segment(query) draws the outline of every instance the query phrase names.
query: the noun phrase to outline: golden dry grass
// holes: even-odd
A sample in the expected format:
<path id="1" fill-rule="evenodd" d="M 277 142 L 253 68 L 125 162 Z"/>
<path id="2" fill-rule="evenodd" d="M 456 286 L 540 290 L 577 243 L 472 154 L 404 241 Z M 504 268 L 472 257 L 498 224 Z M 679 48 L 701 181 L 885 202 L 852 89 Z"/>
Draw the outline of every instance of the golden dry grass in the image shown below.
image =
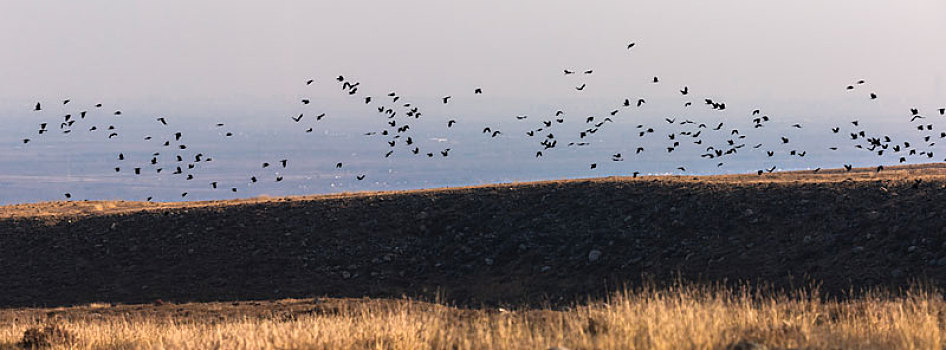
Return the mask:
<path id="1" fill-rule="evenodd" d="M 877 294 L 841 302 L 820 300 L 810 294 L 770 296 L 744 291 L 733 292 L 716 288 L 673 288 L 620 293 L 606 301 L 577 306 L 566 310 L 538 309 L 507 310 L 497 309 L 471 310 L 409 300 L 370 300 L 330 299 L 318 301 L 309 312 L 263 316 L 220 312 L 220 317 L 193 317 L 118 313 L 102 316 L 103 306 L 62 309 L 68 317 L 46 317 L 49 310 L 38 309 L 1 311 L 9 321 L 11 313 L 16 313 L 17 320 L 0 324 L 0 349 L 15 347 L 28 328 L 39 328 L 55 323 L 74 334 L 76 342 L 52 348 L 85 349 L 545 349 L 557 346 L 573 349 L 723 349 L 742 340 L 774 348 L 833 349 L 943 349 L 946 342 L 944 323 L 946 305 L 940 293 L 915 290 L 897 298 Z M 179 310 L 206 308 L 206 304 L 173 305 Z"/>

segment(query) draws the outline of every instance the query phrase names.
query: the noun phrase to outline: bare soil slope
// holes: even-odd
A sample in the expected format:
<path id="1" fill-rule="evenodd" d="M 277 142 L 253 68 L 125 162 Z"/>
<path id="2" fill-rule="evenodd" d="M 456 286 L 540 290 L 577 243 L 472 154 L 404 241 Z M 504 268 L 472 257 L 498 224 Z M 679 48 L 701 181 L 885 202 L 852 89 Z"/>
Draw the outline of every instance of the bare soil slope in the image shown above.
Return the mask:
<path id="1" fill-rule="evenodd" d="M 834 294 L 869 287 L 901 287 L 916 279 L 946 288 L 946 170 L 939 164 L 883 170 L 796 172 L 759 176 L 605 178 L 412 191 L 187 203 L 67 202 L 29 204 L 0 207 L 0 307 L 69 305 L 96 302 L 141 303 L 161 299 L 175 302 L 313 297 L 410 296 L 435 297 L 463 304 L 570 302 L 641 282 L 645 275 L 659 283 L 679 278 L 707 283 L 749 281 L 787 289 L 821 282 L 823 291 Z"/>

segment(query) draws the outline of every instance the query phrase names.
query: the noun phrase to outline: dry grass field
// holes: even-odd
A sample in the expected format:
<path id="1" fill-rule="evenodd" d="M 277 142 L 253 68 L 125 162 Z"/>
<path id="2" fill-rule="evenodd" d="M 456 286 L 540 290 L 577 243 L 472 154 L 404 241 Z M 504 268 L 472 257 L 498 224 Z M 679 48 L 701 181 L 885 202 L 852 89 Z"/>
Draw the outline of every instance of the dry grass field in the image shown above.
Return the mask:
<path id="1" fill-rule="evenodd" d="M 180 203 L 99 202 L 56 202 L 0 206 L 0 350 L 38 347 L 74 349 L 553 349 L 944 349 L 946 325 L 946 220 L 946 167 L 936 164 L 875 169 L 697 177 L 676 176 L 586 179 L 425 190 Z"/>
<path id="2" fill-rule="evenodd" d="M 78 307 L 47 309 L 16 309 L 0 311 L 0 349 L 18 349 L 41 343 L 52 349 L 545 349 L 558 347 L 565 349 L 942 349 L 946 343 L 946 305 L 941 294 L 916 290 L 895 298 L 878 294 L 841 302 L 820 300 L 814 293 L 782 295 L 725 289 L 680 287 L 617 293 L 605 301 L 584 303 L 565 308 L 469 309 L 403 299 L 292 299 L 268 302 L 123 305 L 94 304 Z"/>

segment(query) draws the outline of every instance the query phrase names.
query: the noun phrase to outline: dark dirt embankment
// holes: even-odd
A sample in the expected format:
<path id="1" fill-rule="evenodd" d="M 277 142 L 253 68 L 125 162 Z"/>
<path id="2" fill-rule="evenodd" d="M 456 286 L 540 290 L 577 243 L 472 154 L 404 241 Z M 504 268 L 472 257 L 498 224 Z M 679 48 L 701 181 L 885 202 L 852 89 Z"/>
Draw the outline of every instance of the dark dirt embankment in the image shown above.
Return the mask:
<path id="1" fill-rule="evenodd" d="M 469 188 L 188 204 L 84 203 L 53 203 L 0 207 L 0 307 L 78 304 L 98 301 L 123 303 L 263 299 L 317 296 L 433 296 L 439 292 L 445 300 L 470 305 L 501 302 L 575 301 L 624 286 L 640 285 L 643 275 L 653 275 L 657 282 L 682 279 L 709 282 L 749 280 L 783 288 L 807 286 L 810 279 L 822 283 L 822 290 L 833 294 L 868 287 L 901 287 L 918 278 L 943 288 L 946 281 L 946 180 L 941 169 L 814 175 L 800 173 L 760 176 L 616 178 L 486 186 Z"/>

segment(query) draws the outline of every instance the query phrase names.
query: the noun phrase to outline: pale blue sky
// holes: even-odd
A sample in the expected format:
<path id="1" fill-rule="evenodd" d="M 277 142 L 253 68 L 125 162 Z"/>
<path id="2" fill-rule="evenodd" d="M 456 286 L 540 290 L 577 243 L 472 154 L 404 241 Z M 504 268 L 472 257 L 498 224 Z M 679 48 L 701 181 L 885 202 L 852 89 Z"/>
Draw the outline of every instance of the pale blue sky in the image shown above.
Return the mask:
<path id="1" fill-rule="evenodd" d="M 198 107 L 225 104 L 248 108 L 297 99 L 300 80 L 310 76 L 324 82 L 337 73 L 347 74 L 381 90 L 393 89 L 418 96 L 458 94 L 480 85 L 494 98 L 609 98 L 654 91 L 645 81 L 655 74 L 663 77 L 668 95 L 676 86 L 688 85 L 697 93 L 762 104 L 835 100 L 843 86 L 853 79 L 867 78 L 875 90 L 900 102 L 946 100 L 946 2 L 939 0 L 891 1 L 871 0 L 803 1 L 574 1 L 552 0 L 498 1 L 443 1 L 421 0 L 391 1 L 182 1 L 66 1 L 35 0 L 0 3 L 0 100 L 4 107 L 63 97 L 113 100 L 124 104 L 186 102 Z M 560 73 L 563 68 L 594 68 L 597 73 L 585 79 L 591 88 L 579 96 Z M 632 40 L 639 44 L 630 54 L 623 46 Z"/>
<path id="2" fill-rule="evenodd" d="M 856 148 L 846 133 L 856 131 L 850 121 L 861 120 L 860 128 L 935 150 L 923 137 L 944 132 L 934 109 L 946 108 L 946 1 L 829 0 L 773 1 L 748 0 L 622 1 L 575 1 L 553 0 L 253 1 L 13 0 L 0 2 L 0 145 L 0 203 L 61 199 L 65 192 L 84 198 L 177 200 L 185 190 L 195 199 L 398 189 L 591 176 L 674 173 L 686 165 L 686 174 L 752 172 L 777 166 L 779 170 L 897 163 L 899 154 L 880 156 Z M 434 154 L 451 147 L 451 157 L 414 156 L 402 146 L 388 159 L 389 139 L 362 134 L 387 127 L 374 108 L 392 103 L 385 95 L 392 90 L 424 111 L 425 118 L 410 121 L 416 146 Z M 671 141 L 665 135 L 690 126 L 665 123 L 664 118 L 688 119 L 745 130 L 748 145 L 766 144 L 725 159 L 725 167 L 699 156 L 708 145 L 726 145 L 729 131 L 706 132 L 700 145 L 685 142 L 672 154 L 663 151 Z M 171 132 L 184 130 L 189 152 L 201 152 L 217 160 L 195 170 L 192 182 L 167 173 L 129 174 L 130 167 L 155 168 L 148 161 L 157 150 L 175 160 L 161 143 Z M 626 109 L 585 148 L 563 146 L 578 139 L 588 116 L 605 116 L 625 99 L 647 98 L 647 105 Z M 537 159 L 538 141 L 525 135 L 561 109 L 569 120 L 554 127 L 562 146 Z M 64 114 L 91 110 L 70 135 L 55 130 Z M 913 106 L 921 109 L 938 128 L 919 133 L 910 121 Z M 333 79 L 338 73 L 362 83 L 356 96 L 347 96 Z M 773 118 L 764 130 L 752 127 L 750 112 L 757 108 Z M 114 124 L 122 135 L 114 140 L 87 128 Z M 700 104 L 704 97 L 726 102 L 729 108 L 721 113 Z M 259 163 L 291 158 L 288 169 L 259 168 Z M 208 181 L 241 188 L 239 193 L 212 190 Z M 657 128 L 654 135 L 639 137 L 637 124 Z M 563 76 L 562 70 L 595 70 L 593 75 Z M 484 126 L 504 131 L 496 139 L 481 134 Z M 852 92 L 843 88 L 860 78 L 869 82 Z M 939 161 L 941 154 L 935 157 L 911 156 L 909 162 Z M 54 132 L 38 135 L 39 123 L 49 123 Z M 35 101 L 45 102 L 42 113 L 31 112 Z M 288 118 L 304 112 L 310 116 L 300 123 Z M 155 122 L 157 116 L 167 116 L 168 127 Z M 623 153 L 628 161 L 612 161 L 615 153 Z M 454 96 L 448 106 L 439 101 L 443 95 Z M 444 128 L 448 119 L 460 121 L 451 129 Z M 365 95 L 376 97 L 370 106 L 362 102 Z M 106 104 L 104 109 L 89 109 L 96 101 Z M 691 88 L 689 97 L 677 92 L 684 86 Z M 266 180 L 249 185 L 250 175 Z M 792 137 L 792 144 L 782 144 L 780 136 Z M 474 87 L 483 87 L 484 95 L 473 95 Z M 126 112 L 120 118 L 112 115 L 114 108 Z M 646 146 L 649 151 L 636 155 L 637 146 Z M 320 112 L 329 115 L 322 121 L 313 120 Z M 699 104 L 683 109 L 685 100 Z M 808 152 L 804 159 L 791 151 Z M 285 182 L 272 181 L 278 172 Z M 869 92 L 882 96 L 871 102 Z M 649 83 L 656 74 L 662 83 Z M 128 160 L 115 160 L 120 151 Z"/>

